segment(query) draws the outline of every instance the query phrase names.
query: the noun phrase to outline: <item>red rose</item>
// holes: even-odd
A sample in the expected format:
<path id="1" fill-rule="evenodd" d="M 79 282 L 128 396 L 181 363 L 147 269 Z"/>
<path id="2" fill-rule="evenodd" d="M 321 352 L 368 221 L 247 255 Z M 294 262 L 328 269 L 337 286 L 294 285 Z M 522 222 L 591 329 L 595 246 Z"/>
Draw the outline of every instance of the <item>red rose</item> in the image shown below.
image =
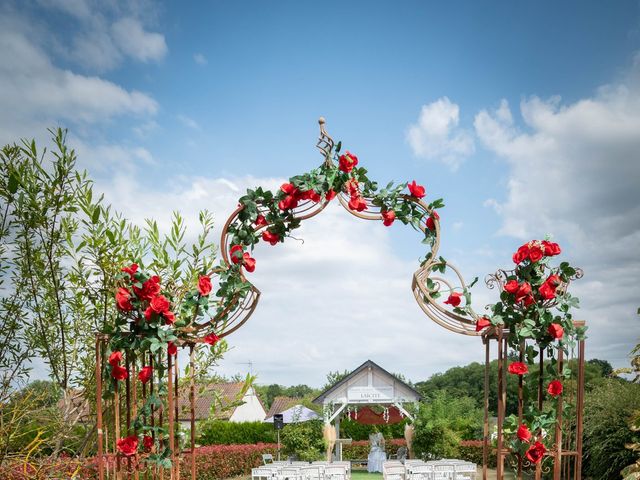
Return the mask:
<path id="1" fill-rule="evenodd" d="M 548 332 L 551 337 L 555 339 L 562 339 L 564 335 L 564 331 L 562 326 L 558 324 L 554 323 L 551 323 L 548 328 Z"/>
<path id="2" fill-rule="evenodd" d="M 124 267 L 120 270 L 127 273 L 130 275 L 131 279 L 133 279 L 135 274 L 138 270 L 139 267 L 138 264 L 134 263 L 128 267 Z"/>
<path id="3" fill-rule="evenodd" d="M 545 256 L 555 256 L 560 254 L 561 253 L 561 249 L 559 245 L 559 244 L 545 240 L 541 242 L 543 246 Z"/>
<path id="4" fill-rule="evenodd" d="M 562 394 L 563 390 L 563 384 L 558 380 L 554 380 L 549 383 L 549 384 L 547 388 L 547 391 L 551 396 L 556 397 Z"/>
<path id="5" fill-rule="evenodd" d="M 256 227 L 260 227 L 267 226 L 268 224 L 265 217 L 262 215 L 258 215 L 255 222 Z"/>
<path id="6" fill-rule="evenodd" d="M 423 198 L 425 195 L 425 188 L 422 186 L 417 184 L 415 180 L 413 180 L 411 184 L 409 182 L 407 186 L 412 196 L 418 198 Z"/>
<path id="7" fill-rule="evenodd" d="M 359 196 L 355 197 L 352 197 L 349 202 L 348 205 L 350 209 L 356 211 L 360 212 L 366 210 L 367 206 L 366 202 L 363 197 Z"/>
<path id="8" fill-rule="evenodd" d="M 144 449 L 146 452 L 150 452 L 152 450 L 154 443 L 153 437 L 149 435 L 145 435 L 143 438 L 143 445 Z"/>
<path id="9" fill-rule="evenodd" d="M 154 313 L 151 307 L 150 306 L 145 309 L 144 314 L 146 321 L 151 321 L 154 314 Z"/>
<path id="10" fill-rule="evenodd" d="M 150 300 L 154 297 L 159 294 L 161 289 L 160 282 L 160 278 L 157 276 L 153 276 L 144 282 L 142 288 L 133 287 L 134 291 L 138 297 L 142 300 Z"/>
<path id="11" fill-rule="evenodd" d="M 277 244 L 279 242 L 280 238 L 278 234 L 267 230 L 265 230 L 262 234 L 262 239 L 266 242 L 270 243 L 272 246 Z"/>
<path id="12" fill-rule="evenodd" d="M 393 210 L 386 210 L 382 212 L 381 211 L 381 215 L 383 220 L 383 225 L 387 226 L 391 226 L 394 222 L 396 217 L 395 211 Z"/>
<path id="13" fill-rule="evenodd" d="M 111 366 L 115 366 L 119 365 L 122 360 L 122 352 L 118 351 L 113 351 L 110 355 L 108 361 L 108 362 Z"/>
<path id="14" fill-rule="evenodd" d="M 150 366 L 145 366 L 139 371 L 138 376 L 139 380 L 144 384 L 145 384 L 151 379 L 153 372 L 152 367 Z"/>
<path id="15" fill-rule="evenodd" d="M 176 355 L 177 353 L 177 346 L 176 344 L 172 342 L 168 342 L 167 346 L 168 354 L 172 356 Z"/>
<path id="16" fill-rule="evenodd" d="M 321 201 L 321 197 L 318 193 L 313 190 L 311 190 L 309 195 L 309 199 L 314 202 L 317 203 L 318 203 Z"/>
<path id="17" fill-rule="evenodd" d="M 287 210 L 296 208 L 298 206 L 298 202 L 297 198 L 293 195 L 288 195 L 282 200 L 278 203 L 278 207 L 282 210 Z"/>
<path id="18" fill-rule="evenodd" d="M 210 277 L 206 275 L 203 275 L 199 277 L 198 284 L 198 290 L 201 296 L 208 296 L 212 289 L 212 286 Z"/>
<path id="19" fill-rule="evenodd" d="M 174 313 L 170 311 L 167 311 L 162 314 L 165 319 L 165 323 L 170 325 L 174 323 L 176 318 Z"/>
<path id="20" fill-rule="evenodd" d="M 283 192 L 289 195 L 294 195 L 297 193 L 297 189 L 293 184 L 289 183 L 284 183 L 280 188 Z"/>
<path id="21" fill-rule="evenodd" d="M 325 195 L 325 200 L 328 202 L 332 200 L 336 197 L 337 193 L 332 189 L 329 189 Z"/>
<path id="22" fill-rule="evenodd" d="M 137 435 L 132 435 L 127 437 L 118 439 L 116 443 L 117 443 L 117 450 L 125 456 L 131 456 L 135 454 L 138 446 L 138 439 Z"/>
<path id="23" fill-rule="evenodd" d="M 116 304 L 118 309 L 125 312 L 132 311 L 133 307 L 130 301 L 131 295 L 128 289 L 120 287 L 117 291 L 116 296 Z"/>
<path id="24" fill-rule="evenodd" d="M 251 255 L 247 252 L 246 251 L 243 255 L 243 264 L 246 270 L 251 273 L 255 270 L 255 268 L 256 260 L 250 256 Z"/>
<path id="25" fill-rule="evenodd" d="M 480 331 L 490 326 L 491 324 L 490 319 L 486 317 L 480 317 L 476 322 L 476 331 Z"/>
<path id="26" fill-rule="evenodd" d="M 539 442 L 535 442 L 535 444 L 528 449 L 526 453 L 526 457 L 531 463 L 536 464 L 540 462 L 546 452 L 546 448 L 543 444 Z"/>
<path id="27" fill-rule="evenodd" d="M 534 244 L 529 247 L 529 258 L 532 263 L 538 262 L 538 261 L 542 259 L 544 255 L 544 251 L 540 245 Z"/>
<path id="28" fill-rule="evenodd" d="M 427 219 L 426 221 L 426 225 L 429 230 L 435 230 L 435 220 L 439 220 L 440 218 L 438 213 L 434 210 L 433 209 L 430 215 Z"/>
<path id="29" fill-rule="evenodd" d="M 149 306 L 155 313 L 160 314 L 164 313 L 170 309 L 170 302 L 166 297 L 162 295 L 158 295 L 151 300 Z"/>
<path id="30" fill-rule="evenodd" d="M 206 343 L 210 345 L 214 345 L 220 340 L 218 336 L 214 333 L 211 333 L 203 338 L 204 343 Z"/>
<path id="31" fill-rule="evenodd" d="M 514 263 L 518 264 L 525 260 L 529 258 L 529 244 L 525 244 L 521 246 L 513 256 L 513 259 Z"/>
<path id="32" fill-rule="evenodd" d="M 235 245 L 231 246 L 230 253 L 230 258 L 232 262 L 232 263 L 237 264 L 241 261 L 242 257 L 243 247 L 240 245 Z"/>
<path id="33" fill-rule="evenodd" d="M 526 297 L 530 295 L 532 290 L 531 285 L 527 282 L 522 282 L 524 283 L 520 284 L 518 289 L 516 293 L 515 301 L 518 302 L 522 301 L 526 299 Z"/>
<path id="34" fill-rule="evenodd" d="M 532 439 L 532 435 L 529 429 L 526 424 L 521 424 L 518 429 L 517 432 L 517 438 L 524 442 L 528 442 Z"/>
<path id="35" fill-rule="evenodd" d="M 549 276 L 545 281 L 539 288 L 539 293 L 542 298 L 548 300 L 555 298 L 556 294 L 556 288 L 560 285 L 561 281 L 559 276 L 554 274 Z"/>
<path id="36" fill-rule="evenodd" d="M 119 365 L 113 365 L 112 368 L 111 372 L 111 376 L 115 379 L 120 381 L 125 379 L 128 378 L 128 372 L 126 368 Z"/>
<path id="37" fill-rule="evenodd" d="M 519 285 L 517 281 L 518 280 L 510 280 L 504 285 L 503 290 L 510 294 L 514 294 L 518 291 Z"/>
<path id="38" fill-rule="evenodd" d="M 526 307 L 530 306 L 531 304 L 535 303 L 535 301 L 534 297 L 530 294 L 524 297 L 523 302 Z"/>
<path id="39" fill-rule="evenodd" d="M 454 292 L 449 295 L 448 299 L 443 303 L 448 304 L 454 307 L 458 307 L 460 305 L 461 301 L 462 294 L 460 293 Z"/>
<path id="40" fill-rule="evenodd" d="M 347 151 L 346 154 L 339 156 L 339 169 L 346 173 L 350 173 L 354 167 L 358 165 L 358 160 L 357 156 Z"/>
<path id="41" fill-rule="evenodd" d="M 528 373 L 528 367 L 525 363 L 519 362 L 512 362 L 508 367 L 508 369 L 509 373 L 517 375 L 522 375 Z"/>
<path id="42" fill-rule="evenodd" d="M 359 182 L 354 178 L 350 178 L 345 184 L 345 188 L 347 192 L 351 197 L 358 196 L 360 192 L 359 187 Z"/>

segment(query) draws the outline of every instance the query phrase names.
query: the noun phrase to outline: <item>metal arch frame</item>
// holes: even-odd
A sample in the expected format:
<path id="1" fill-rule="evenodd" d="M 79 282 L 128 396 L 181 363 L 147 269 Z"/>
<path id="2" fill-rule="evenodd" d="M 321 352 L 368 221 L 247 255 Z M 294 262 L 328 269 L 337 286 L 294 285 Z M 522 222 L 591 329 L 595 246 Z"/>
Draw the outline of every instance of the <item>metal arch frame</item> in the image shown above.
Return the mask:
<path id="1" fill-rule="evenodd" d="M 472 310 L 468 318 L 454 312 L 437 301 L 434 296 L 443 286 L 452 291 L 455 286 L 452 282 L 440 276 L 429 277 L 435 268 L 442 264 L 437 255 L 440 244 L 440 223 L 435 220 L 435 239 L 428 259 L 413 275 L 411 287 L 416 301 L 424 313 L 434 322 L 453 332 L 469 336 L 480 336 L 480 332 L 476 332 L 475 325 L 478 315 Z M 258 288 L 250 283 L 250 293 L 244 298 L 231 298 L 228 307 L 208 322 L 194 328 L 198 330 L 212 325 L 220 338 L 225 337 L 240 328 L 246 322 L 256 309 L 261 293 Z M 337 196 L 339 203 L 347 212 L 360 219 L 374 221 L 382 221 L 382 216 L 379 208 L 373 205 L 371 198 L 365 198 L 368 209 L 366 213 L 354 211 L 349 208 L 346 192 L 342 191 Z M 317 203 L 309 200 L 299 204 L 292 212 L 295 219 L 304 220 L 314 217 L 324 210 L 329 203 L 325 200 Z M 228 218 L 223 228 L 220 243 L 220 251 L 222 258 L 226 264 L 230 263 L 229 251 L 230 245 L 229 227 L 239 220 L 239 215 L 244 207 L 240 205 Z M 331 165 L 334 142 L 325 129 L 325 119 L 319 118 L 320 135 L 316 145 L 323 157 L 325 164 Z M 413 203 L 422 214 L 419 228 L 422 233 L 427 232 L 426 220 L 433 213 L 428 205 L 420 199 L 404 194 L 402 199 Z M 447 267 L 454 273 L 455 282 L 459 288 L 466 290 L 467 286 L 459 270 L 454 266 L 447 263 Z M 434 282 L 435 288 L 431 289 L 427 288 L 427 277 Z M 267 225 L 256 228 L 256 233 L 269 227 Z M 241 270 L 242 280 L 247 281 Z"/>

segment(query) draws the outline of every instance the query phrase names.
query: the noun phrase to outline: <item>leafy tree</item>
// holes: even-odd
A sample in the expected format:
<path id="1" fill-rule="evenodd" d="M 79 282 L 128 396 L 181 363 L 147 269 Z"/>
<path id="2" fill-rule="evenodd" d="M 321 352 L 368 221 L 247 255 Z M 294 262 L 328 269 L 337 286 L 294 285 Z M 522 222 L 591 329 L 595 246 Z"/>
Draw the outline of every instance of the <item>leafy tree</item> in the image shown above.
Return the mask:
<path id="1" fill-rule="evenodd" d="M 434 394 L 431 399 L 418 405 L 414 423 L 415 433 L 413 447 L 418 457 L 429 458 L 440 458 L 444 457 L 453 458 L 459 456 L 460 441 L 476 438 L 480 431 L 483 417 L 482 410 L 478 408 L 476 403 L 471 397 L 455 397 L 445 391 L 439 391 Z"/>
<path id="2" fill-rule="evenodd" d="M 337 371 L 333 372 L 329 372 L 326 376 L 326 384 L 322 387 L 322 391 L 326 391 L 345 378 L 350 375 L 351 371 L 345 370 L 343 372 Z"/>
<path id="3" fill-rule="evenodd" d="M 294 455 L 299 459 L 305 461 L 312 461 L 322 459 L 325 446 L 322 431 L 323 424 L 321 420 L 313 420 L 309 421 L 289 424 L 285 426 L 281 432 L 281 441 L 285 454 Z"/>
<path id="4" fill-rule="evenodd" d="M 634 441 L 635 433 L 628 428 L 628 424 L 636 411 L 640 410 L 640 385 L 620 379 L 614 378 L 605 380 L 597 386 L 585 397 L 584 418 L 584 473 L 592 478 L 603 479 L 620 479 L 620 471 L 634 461 L 635 454 L 624 446 Z"/>

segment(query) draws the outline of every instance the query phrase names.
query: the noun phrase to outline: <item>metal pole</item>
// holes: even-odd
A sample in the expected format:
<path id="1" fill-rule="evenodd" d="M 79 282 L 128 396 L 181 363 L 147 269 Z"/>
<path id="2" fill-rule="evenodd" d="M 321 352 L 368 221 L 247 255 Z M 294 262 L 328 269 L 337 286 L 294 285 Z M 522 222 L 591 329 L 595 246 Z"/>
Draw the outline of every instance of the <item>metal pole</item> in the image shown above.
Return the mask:
<path id="1" fill-rule="evenodd" d="M 483 441 L 483 480 L 488 480 L 488 471 L 489 437 L 489 383 L 490 361 L 490 339 L 486 337 L 484 338 L 485 344 L 485 364 L 484 387 L 484 418 Z"/>
<path id="2" fill-rule="evenodd" d="M 190 417 L 190 425 L 191 429 L 190 433 L 191 447 L 191 480 L 196 480 L 195 442 L 195 367 L 194 344 L 190 344 Z"/>
<path id="3" fill-rule="evenodd" d="M 97 389 L 96 400 L 97 428 L 97 446 L 98 462 L 99 480 L 104 480 L 103 438 L 102 399 L 102 367 L 101 363 L 102 357 L 101 340 L 99 335 L 96 340 L 96 385 Z"/>
<path id="4" fill-rule="evenodd" d="M 503 390 L 504 366 L 502 334 L 502 328 L 499 328 L 498 335 L 498 402 L 497 437 L 497 469 L 496 474 L 497 480 L 503 480 L 503 457 L 502 453 L 503 443 L 504 402 L 502 394 Z"/>

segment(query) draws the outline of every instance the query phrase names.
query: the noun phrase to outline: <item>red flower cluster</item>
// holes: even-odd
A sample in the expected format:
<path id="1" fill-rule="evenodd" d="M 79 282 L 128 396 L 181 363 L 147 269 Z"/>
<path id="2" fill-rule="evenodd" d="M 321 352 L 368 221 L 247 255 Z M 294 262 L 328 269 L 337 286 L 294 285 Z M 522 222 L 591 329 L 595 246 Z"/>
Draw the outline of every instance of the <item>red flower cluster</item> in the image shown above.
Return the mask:
<path id="1" fill-rule="evenodd" d="M 523 375 L 527 373 L 528 373 L 528 367 L 525 363 L 521 362 L 512 362 L 508 367 L 508 369 L 509 373 L 517 375 Z"/>
<path id="2" fill-rule="evenodd" d="M 551 396 L 556 397 L 562 394 L 563 390 L 563 384 L 558 380 L 554 380 L 549 383 L 549 384 L 547 388 L 547 391 Z"/>
<path id="3" fill-rule="evenodd" d="M 542 459 L 547 450 L 545 446 L 541 442 L 537 441 L 527 450 L 525 455 L 528 460 L 533 464 L 539 463 Z"/>
<path id="4" fill-rule="evenodd" d="M 548 257 L 557 255 L 561 253 L 560 246 L 556 243 L 545 240 L 541 241 L 533 240 L 521 246 L 513 256 L 514 263 L 519 264 L 527 259 L 532 263 L 536 263 L 544 257 Z"/>
<path id="5" fill-rule="evenodd" d="M 321 196 L 313 190 L 301 191 L 291 183 L 285 183 L 280 188 L 286 195 L 283 199 L 279 201 L 278 206 L 281 210 L 288 210 L 296 208 L 300 200 L 310 200 L 317 203 L 321 201 Z"/>
<path id="6" fill-rule="evenodd" d="M 213 346 L 214 345 L 221 339 L 214 333 L 210 333 L 212 334 L 209 334 L 203 338 L 204 343 L 206 343 Z"/>
<path id="7" fill-rule="evenodd" d="M 138 287 L 134 283 L 142 279 L 139 276 L 138 265 L 135 263 L 128 267 L 123 267 L 121 270 L 129 275 L 129 279 L 133 285 L 131 286 L 133 293 L 143 308 L 145 303 L 146 307 L 144 314 L 146 320 L 151 321 L 160 316 L 164 319 L 166 324 L 173 324 L 175 321 L 175 314 L 170 310 L 171 306 L 169 301 L 164 295 L 160 294 L 161 290 L 160 279 L 158 276 L 152 276 L 142 283 L 142 287 Z M 129 312 L 133 310 L 133 305 L 131 302 L 133 298 L 132 292 L 128 288 L 120 287 L 116 293 L 116 303 L 118 310 L 125 312 Z"/>
<path id="8" fill-rule="evenodd" d="M 556 274 L 551 274 L 545 281 L 538 289 L 540 295 L 542 299 L 547 300 L 553 299 L 556 295 L 556 291 L 557 287 L 561 284 L 561 278 Z"/>
<path id="9" fill-rule="evenodd" d="M 382 219 L 385 226 L 390 226 L 394 223 L 396 216 L 395 211 L 393 210 L 385 210 L 381 212 Z"/>
<path id="10" fill-rule="evenodd" d="M 143 445 L 145 452 L 150 452 L 154 446 L 154 442 L 153 437 L 149 435 L 145 435 L 143 438 Z"/>
<path id="11" fill-rule="evenodd" d="M 339 169 L 346 173 L 350 173 L 354 167 L 358 165 L 358 160 L 357 156 L 347 151 L 347 152 L 339 157 Z"/>
<path id="12" fill-rule="evenodd" d="M 456 292 L 454 292 L 450 294 L 448 298 L 444 303 L 450 305 L 454 307 L 458 307 L 460 305 L 462 296 L 464 294 Z"/>
<path id="13" fill-rule="evenodd" d="M 523 424 L 521 424 L 518 428 L 517 432 L 517 436 L 521 441 L 526 442 L 528 443 L 531 439 L 532 438 L 532 434 L 529 429 L 527 425 Z"/>
<path id="14" fill-rule="evenodd" d="M 534 298 L 531 292 L 532 292 L 531 285 L 527 282 L 517 283 L 519 282 L 514 279 L 507 282 L 504 286 L 505 291 L 510 294 L 515 295 L 515 303 L 524 303 L 525 306 L 528 306 L 534 303 Z"/>
<path id="15" fill-rule="evenodd" d="M 121 351 L 115 351 L 110 354 L 108 361 L 109 365 L 112 367 L 111 372 L 111 376 L 115 379 L 119 381 L 124 380 L 128 377 L 128 372 L 126 368 L 120 365 L 123 357 Z"/>
<path id="16" fill-rule="evenodd" d="M 476 330 L 477 332 L 482 330 L 490 326 L 491 324 L 490 319 L 485 316 L 483 316 L 476 321 Z"/>
<path id="17" fill-rule="evenodd" d="M 360 193 L 359 185 L 357 180 L 354 178 L 352 178 L 346 182 L 345 185 L 347 192 L 350 196 L 350 199 L 348 203 L 349 209 L 360 212 L 365 210 L 368 208 L 365 200 Z"/>
<path id="18" fill-rule="evenodd" d="M 232 263 L 237 264 L 241 264 L 247 271 L 251 273 L 255 270 L 256 260 L 250 256 L 249 252 L 244 252 L 241 245 L 236 244 L 231 247 L 230 252 L 230 256 Z"/>
<path id="19" fill-rule="evenodd" d="M 270 230 L 265 230 L 262 234 L 262 239 L 266 242 L 272 245 L 272 246 L 277 244 L 280 240 L 280 236 L 277 233 L 269 231 Z"/>
<path id="20" fill-rule="evenodd" d="M 174 356 L 177 354 L 177 346 L 176 344 L 172 342 L 168 342 L 167 346 L 167 350 L 169 355 Z"/>
<path id="21" fill-rule="evenodd" d="M 439 220 L 440 218 L 439 214 L 434 210 L 432 210 L 430 215 L 427 219 L 426 222 L 426 226 L 429 230 L 434 231 L 435 229 L 435 220 Z"/>
<path id="22" fill-rule="evenodd" d="M 208 275 L 203 275 L 199 277 L 198 284 L 198 290 L 200 295 L 203 296 L 208 296 L 212 290 L 212 286 L 211 279 Z"/>
<path id="23" fill-rule="evenodd" d="M 132 435 L 127 437 L 121 438 L 116 441 L 117 448 L 120 453 L 125 456 L 131 456 L 135 454 L 137 450 L 138 444 L 138 439 L 137 435 Z"/>
<path id="24" fill-rule="evenodd" d="M 139 371 L 138 376 L 139 380 L 144 384 L 145 384 L 152 378 L 153 372 L 152 366 L 145 366 Z"/>
<path id="25" fill-rule="evenodd" d="M 418 185 L 414 179 L 412 182 L 407 184 L 407 186 L 412 196 L 417 198 L 419 199 L 424 197 L 426 193 L 424 186 Z"/>
<path id="26" fill-rule="evenodd" d="M 554 339 L 562 339 L 564 335 L 564 330 L 562 326 L 558 324 L 554 323 L 553 323 L 551 324 L 550 324 L 547 330 L 548 334 Z"/>

